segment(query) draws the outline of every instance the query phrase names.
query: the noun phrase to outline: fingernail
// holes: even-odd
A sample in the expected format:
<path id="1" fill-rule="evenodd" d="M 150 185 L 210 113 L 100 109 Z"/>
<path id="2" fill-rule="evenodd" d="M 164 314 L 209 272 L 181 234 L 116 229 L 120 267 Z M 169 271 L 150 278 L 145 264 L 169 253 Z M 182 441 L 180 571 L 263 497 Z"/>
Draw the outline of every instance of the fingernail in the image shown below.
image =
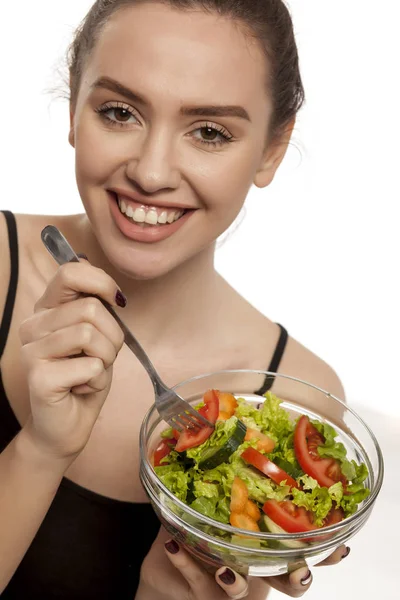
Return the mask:
<path id="1" fill-rule="evenodd" d="M 89 260 L 86 254 L 82 253 L 77 253 L 77 256 L 80 258 L 84 259 L 88 261 Z"/>
<path id="2" fill-rule="evenodd" d="M 226 585 L 231 585 L 235 583 L 236 579 L 236 577 L 234 573 L 231 569 L 227 568 L 223 572 L 218 575 L 219 579 Z"/>
<path id="3" fill-rule="evenodd" d="M 117 305 L 122 308 L 126 307 L 127 303 L 127 299 L 124 295 L 120 290 L 118 290 L 115 297 Z"/>
<path id="4" fill-rule="evenodd" d="M 346 549 L 344 553 L 341 558 L 341 560 L 342 560 L 348 556 L 351 550 L 351 548 L 350 547 L 346 547 Z"/>
<path id="5" fill-rule="evenodd" d="M 311 582 L 312 578 L 312 574 L 310 570 L 308 570 L 307 574 L 301 579 L 300 580 L 301 585 L 304 586 L 308 585 Z"/>
<path id="6" fill-rule="evenodd" d="M 175 554 L 179 552 L 179 545 L 173 540 L 171 540 L 165 543 L 165 547 L 168 552 L 172 554 Z"/>

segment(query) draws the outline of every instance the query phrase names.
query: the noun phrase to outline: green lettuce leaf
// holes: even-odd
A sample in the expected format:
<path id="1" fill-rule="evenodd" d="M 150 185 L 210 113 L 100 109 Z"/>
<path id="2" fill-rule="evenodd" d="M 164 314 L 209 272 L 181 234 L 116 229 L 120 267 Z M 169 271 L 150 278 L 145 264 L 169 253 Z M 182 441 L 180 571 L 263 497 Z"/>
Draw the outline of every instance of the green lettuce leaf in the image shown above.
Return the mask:
<path id="1" fill-rule="evenodd" d="M 161 481 L 174 495 L 182 501 L 185 502 L 187 497 L 188 489 L 191 478 L 190 472 L 184 472 L 183 467 L 176 463 L 155 467 L 154 470 Z"/>
<path id="2" fill-rule="evenodd" d="M 219 485 L 215 483 L 209 483 L 199 480 L 193 482 L 193 493 L 196 498 L 202 497 L 209 498 L 219 498 L 220 496 Z"/>
<path id="3" fill-rule="evenodd" d="M 161 432 L 160 436 L 164 439 L 173 438 L 173 429 L 174 428 L 170 427 Z"/>
<path id="4" fill-rule="evenodd" d="M 260 409 L 259 410 L 260 414 L 261 430 L 265 433 L 273 434 L 277 440 L 283 439 L 293 433 L 294 429 L 294 425 L 291 420 L 288 412 L 279 405 L 283 402 L 269 391 L 265 395 L 265 400 Z"/>
<path id="5" fill-rule="evenodd" d="M 298 506 L 306 508 L 306 509 L 314 514 L 314 523 L 318 526 L 322 526 L 324 520 L 332 508 L 332 499 L 327 488 L 317 486 L 312 489 L 312 491 L 306 492 L 293 488 L 291 492 L 293 496 L 293 503 Z"/>
<path id="6" fill-rule="evenodd" d="M 202 444 L 196 447 L 188 449 L 186 452 L 187 457 L 194 460 L 198 464 L 205 460 L 214 453 L 216 447 L 222 447 L 228 440 L 231 436 L 237 425 L 238 417 L 233 416 L 225 421 L 217 421 L 214 431 L 208 439 Z"/>
<path id="7" fill-rule="evenodd" d="M 202 514 L 208 517 L 216 520 L 223 523 L 229 523 L 229 506 L 227 502 L 226 498 L 208 497 L 202 497 L 200 496 L 193 501 L 190 505 L 190 507 Z"/>

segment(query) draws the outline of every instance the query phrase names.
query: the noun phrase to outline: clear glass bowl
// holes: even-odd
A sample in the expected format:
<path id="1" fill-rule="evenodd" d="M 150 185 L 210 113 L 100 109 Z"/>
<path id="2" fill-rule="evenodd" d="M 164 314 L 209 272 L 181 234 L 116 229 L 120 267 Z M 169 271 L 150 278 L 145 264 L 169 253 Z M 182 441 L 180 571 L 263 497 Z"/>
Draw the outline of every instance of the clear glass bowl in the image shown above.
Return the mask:
<path id="1" fill-rule="evenodd" d="M 213 570 L 223 565 L 228 566 L 243 574 L 251 576 L 272 576 L 284 574 L 302 566 L 312 566 L 328 557 L 339 545 L 345 543 L 361 529 L 369 518 L 383 481 L 383 458 L 378 442 L 369 427 L 349 406 L 329 393 L 311 384 L 286 375 L 254 370 L 227 370 L 196 376 L 173 387 L 184 399 L 196 405 L 208 389 L 212 388 L 231 393 L 257 405 L 265 399 L 254 392 L 260 389 L 267 375 L 276 378 L 274 389 L 277 396 L 283 400 L 282 405 L 295 418 L 301 414 L 329 423 L 337 430 L 338 438 L 346 447 L 348 459 L 366 463 L 370 475 L 365 483 L 371 493 L 360 505 L 356 513 L 339 523 L 307 533 L 307 545 L 303 543 L 305 533 L 277 534 L 266 532 L 252 532 L 235 528 L 204 516 L 177 499 L 159 480 L 153 468 L 150 458 L 160 439 L 160 432 L 168 426 L 161 420 L 154 404 L 150 409 L 143 420 L 140 435 L 140 447 L 141 457 L 140 478 L 158 517 L 170 534 L 193 555 L 201 560 Z M 268 548 L 255 547 L 260 540 L 267 541 Z M 319 405 L 324 407 L 321 413 L 318 409 Z"/>

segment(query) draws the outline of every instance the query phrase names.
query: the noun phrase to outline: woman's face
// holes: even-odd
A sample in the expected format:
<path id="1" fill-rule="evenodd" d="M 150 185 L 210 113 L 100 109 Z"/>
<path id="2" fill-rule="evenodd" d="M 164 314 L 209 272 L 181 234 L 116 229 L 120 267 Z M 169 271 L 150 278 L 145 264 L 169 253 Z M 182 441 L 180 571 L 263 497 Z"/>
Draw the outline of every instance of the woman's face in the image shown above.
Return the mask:
<path id="1" fill-rule="evenodd" d="M 252 182 L 261 186 L 270 183 L 277 165 L 276 156 L 266 154 L 265 144 L 272 107 L 266 84 L 267 70 L 266 60 L 258 43 L 248 36 L 231 20 L 199 11 L 177 11 L 164 4 L 144 3 L 118 11 L 105 27 L 86 65 L 72 118 L 70 140 L 76 150 L 76 172 L 79 191 L 94 232 L 106 256 L 115 267 L 130 277 L 148 279 L 163 275 L 194 256 L 213 250 L 215 240 L 229 227 L 240 211 Z"/>

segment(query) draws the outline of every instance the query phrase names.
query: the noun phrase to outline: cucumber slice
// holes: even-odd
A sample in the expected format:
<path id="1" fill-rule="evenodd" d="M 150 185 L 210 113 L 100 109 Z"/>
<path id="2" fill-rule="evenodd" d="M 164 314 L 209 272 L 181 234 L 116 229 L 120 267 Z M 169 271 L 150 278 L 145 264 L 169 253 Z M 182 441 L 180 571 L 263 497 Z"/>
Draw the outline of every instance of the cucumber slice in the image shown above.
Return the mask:
<path id="1" fill-rule="evenodd" d="M 264 522 L 266 529 L 271 533 L 278 534 L 283 534 L 287 532 L 279 526 L 266 515 L 263 515 L 262 518 Z M 280 539 L 279 542 L 282 546 L 293 549 L 300 549 L 306 547 L 307 545 L 306 543 L 299 540 L 284 540 Z"/>
<path id="2" fill-rule="evenodd" d="M 210 447 L 205 450 L 198 462 L 200 470 L 211 470 L 223 463 L 228 461 L 229 458 L 243 442 L 246 432 L 246 426 L 238 419 L 228 439 L 225 438 L 223 445 Z"/>

